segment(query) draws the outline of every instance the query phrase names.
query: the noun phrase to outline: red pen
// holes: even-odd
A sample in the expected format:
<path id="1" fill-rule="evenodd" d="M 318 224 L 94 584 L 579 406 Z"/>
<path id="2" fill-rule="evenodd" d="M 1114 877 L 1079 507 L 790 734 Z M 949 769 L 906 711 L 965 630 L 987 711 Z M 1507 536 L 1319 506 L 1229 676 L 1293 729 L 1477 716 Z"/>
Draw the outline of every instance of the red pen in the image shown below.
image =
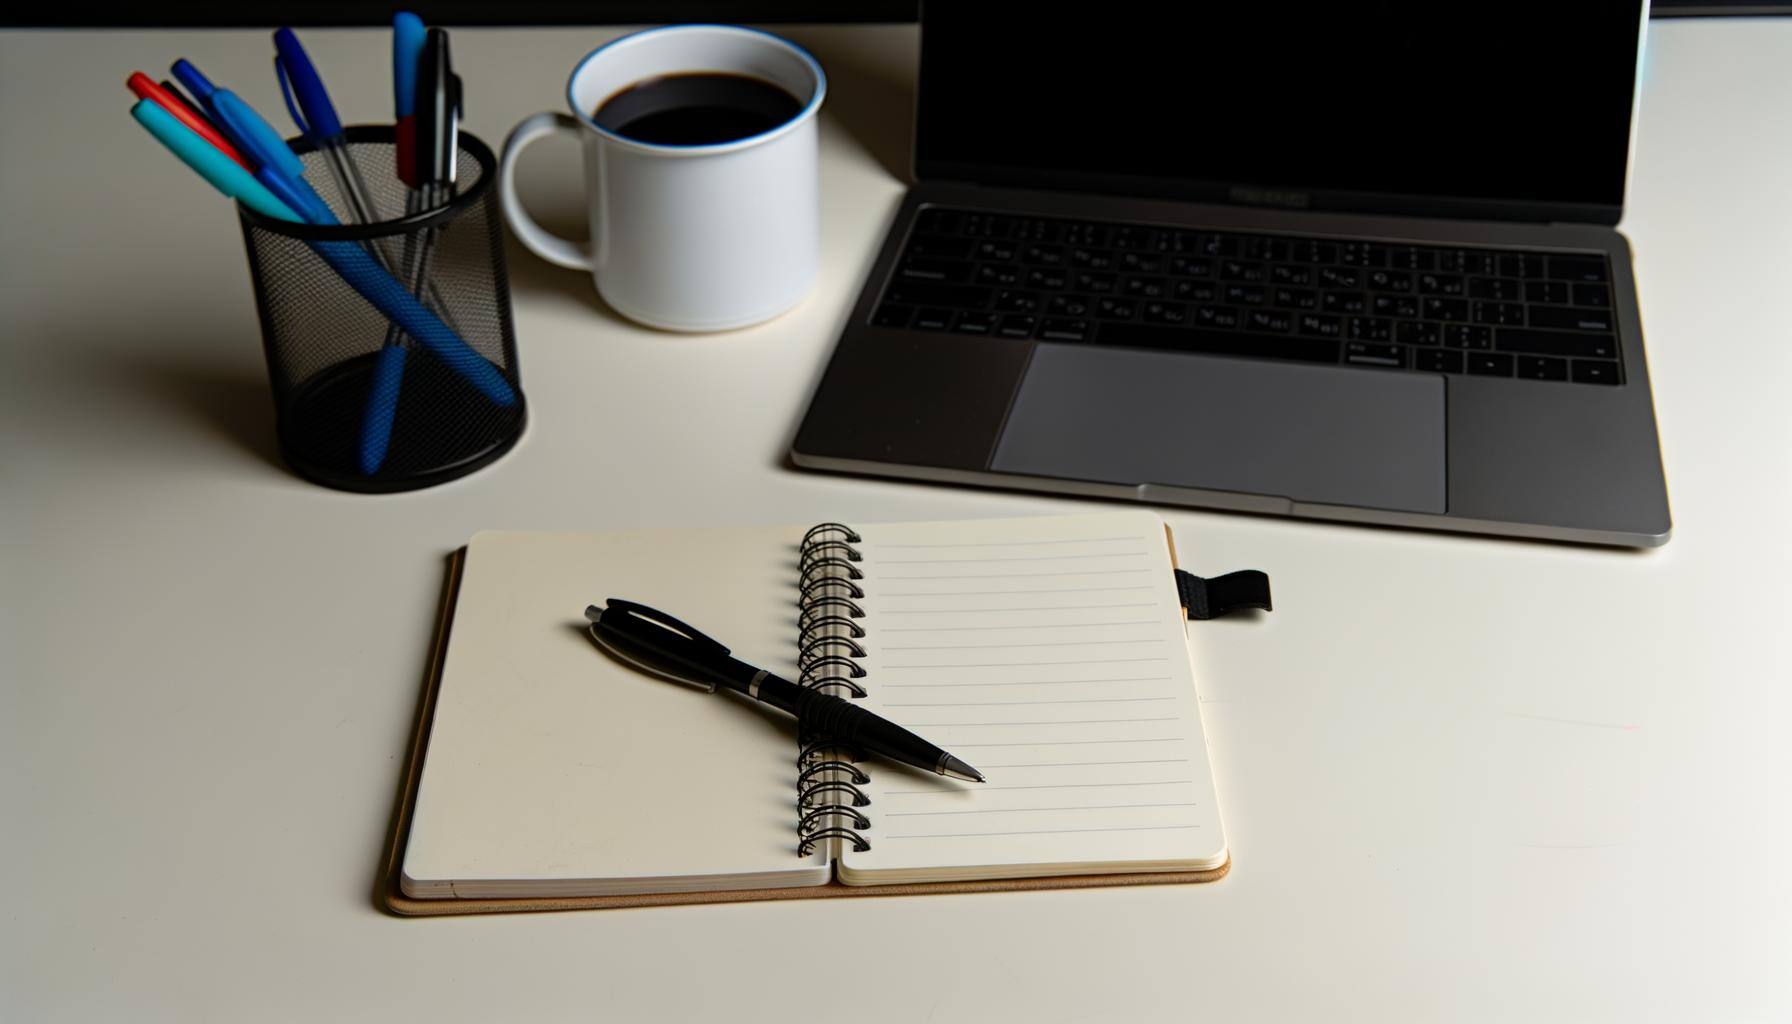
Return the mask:
<path id="1" fill-rule="evenodd" d="M 128 88 L 140 98 L 152 101 L 248 171 L 254 172 L 254 166 L 205 119 L 196 113 L 181 100 L 140 71 L 131 74 L 127 81 Z"/>

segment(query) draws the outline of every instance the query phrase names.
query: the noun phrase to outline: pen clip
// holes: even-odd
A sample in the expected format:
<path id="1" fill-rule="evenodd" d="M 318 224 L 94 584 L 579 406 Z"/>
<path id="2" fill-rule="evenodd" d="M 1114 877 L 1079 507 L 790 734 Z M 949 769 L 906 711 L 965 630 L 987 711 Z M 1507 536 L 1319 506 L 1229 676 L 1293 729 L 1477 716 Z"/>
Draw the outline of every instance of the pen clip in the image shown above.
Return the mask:
<path id="1" fill-rule="evenodd" d="M 588 606 L 586 610 L 586 617 L 595 623 L 601 621 L 606 613 L 614 612 L 621 616 L 637 618 L 651 624 L 678 634 L 716 655 L 727 656 L 731 652 L 724 645 L 691 626 L 666 613 L 638 603 L 618 598 L 609 598 L 604 609 Z"/>
<path id="2" fill-rule="evenodd" d="M 719 684 L 680 675 L 631 651 L 625 646 L 626 642 L 621 636 L 607 635 L 614 627 L 593 620 L 588 627 L 589 635 L 606 653 L 627 665 L 645 674 L 701 690 L 707 693 L 715 693 Z"/>
<path id="3" fill-rule="evenodd" d="M 292 119 L 302 135 L 311 138 L 311 132 L 296 101 L 284 63 L 277 53 L 273 59 L 277 80 L 281 88 L 282 97 Z"/>

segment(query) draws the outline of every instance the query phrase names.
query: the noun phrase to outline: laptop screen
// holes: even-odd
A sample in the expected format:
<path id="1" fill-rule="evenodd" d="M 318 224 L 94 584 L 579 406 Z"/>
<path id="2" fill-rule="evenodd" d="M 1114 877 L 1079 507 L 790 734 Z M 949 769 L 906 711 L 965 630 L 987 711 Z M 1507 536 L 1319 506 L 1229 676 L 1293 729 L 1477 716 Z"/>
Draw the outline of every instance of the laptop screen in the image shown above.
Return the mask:
<path id="1" fill-rule="evenodd" d="M 1568 206 L 1616 211 L 1622 204 L 1639 45 L 1640 0 L 1518 0 L 1494 4 L 1409 0 L 1288 4 L 1239 2 L 1182 4 L 1102 3 L 1075 9 L 991 2 L 924 4 L 916 164 L 921 177 L 1305 207 L 1408 209 L 1430 213 L 1469 209 L 1496 216 Z"/>

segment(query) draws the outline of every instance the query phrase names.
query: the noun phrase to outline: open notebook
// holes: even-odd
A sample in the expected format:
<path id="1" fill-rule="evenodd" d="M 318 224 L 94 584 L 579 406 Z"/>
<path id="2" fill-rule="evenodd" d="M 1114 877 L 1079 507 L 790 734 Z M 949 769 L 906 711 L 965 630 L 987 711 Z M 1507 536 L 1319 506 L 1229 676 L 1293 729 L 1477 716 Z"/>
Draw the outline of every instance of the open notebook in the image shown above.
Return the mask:
<path id="1" fill-rule="evenodd" d="M 558 533 L 480 533 L 466 547 L 415 789 L 393 856 L 405 913 L 427 902 L 579 899 L 686 893 L 877 887 L 1000 879 L 1163 875 L 1178 881 L 1217 877 L 1228 856 L 1203 734 L 1167 529 L 1148 511 L 1073 516 L 836 527 Z M 684 618 L 770 672 L 846 695 L 978 766 L 988 783 L 968 784 L 876 759 L 857 760 L 814 737 L 798 737 L 794 720 L 730 694 L 708 695 L 641 675 L 604 656 L 583 632 L 582 609 L 612 596 L 636 600 Z"/>

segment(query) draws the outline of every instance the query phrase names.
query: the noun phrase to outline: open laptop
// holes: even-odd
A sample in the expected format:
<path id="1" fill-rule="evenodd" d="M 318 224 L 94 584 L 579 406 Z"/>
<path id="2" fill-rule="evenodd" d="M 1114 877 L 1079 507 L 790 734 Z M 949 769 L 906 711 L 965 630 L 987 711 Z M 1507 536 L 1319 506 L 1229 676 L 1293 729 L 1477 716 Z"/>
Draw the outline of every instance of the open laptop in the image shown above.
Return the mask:
<path id="1" fill-rule="evenodd" d="M 1560 3 L 1104 4 L 1068 17 L 1010 4 L 927 4 L 923 10 L 915 178 L 793 444 L 793 461 L 805 467 L 1330 519 L 1633 546 L 1661 545 L 1671 530 L 1628 244 L 1614 228 L 1622 212 L 1645 16 L 1642 0 Z"/>

